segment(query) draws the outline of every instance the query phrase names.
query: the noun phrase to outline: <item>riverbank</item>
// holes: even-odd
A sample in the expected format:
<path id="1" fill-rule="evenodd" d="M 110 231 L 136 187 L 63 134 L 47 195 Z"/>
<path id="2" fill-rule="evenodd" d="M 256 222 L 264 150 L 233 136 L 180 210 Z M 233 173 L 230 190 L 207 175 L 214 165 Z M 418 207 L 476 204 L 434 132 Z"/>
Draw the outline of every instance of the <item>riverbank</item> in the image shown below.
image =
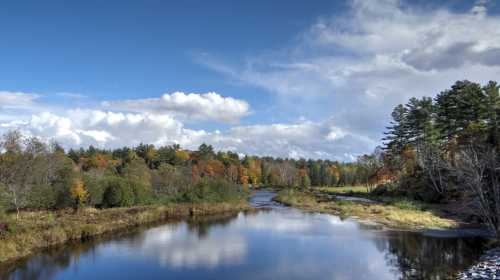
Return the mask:
<path id="1" fill-rule="evenodd" d="M 155 222 L 181 219 L 181 218 L 211 215 L 232 212 L 254 210 L 246 201 L 231 203 L 174 204 L 158 206 L 145 206 L 125 208 L 113 208 L 105 209 L 85 208 L 76 213 L 72 210 L 21 212 L 19 220 L 8 224 L 8 230 L 0 231 L 0 264 L 8 263 L 31 255 L 42 249 L 66 243 L 71 241 L 76 242 L 84 241 L 105 234 L 124 230 Z"/>
<path id="2" fill-rule="evenodd" d="M 279 192 L 275 199 L 278 202 L 304 210 L 337 215 L 344 218 L 352 218 L 358 220 L 363 223 L 378 224 L 391 229 L 419 231 L 430 229 L 452 229 L 461 227 L 461 222 L 446 217 L 436 209 L 421 209 L 409 203 L 383 203 L 377 202 L 369 203 L 361 201 L 352 201 L 333 199 L 326 199 L 322 197 L 318 197 L 313 193 L 287 189 Z"/>
<path id="3" fill-rule="evenodd" d="M 457 280 L 478 279 L 500 279 L 500 248 L 496 248 L 488 251 L 482 256 L 478 263 L 473 266 L 465 271 L 459 274 Z"/>

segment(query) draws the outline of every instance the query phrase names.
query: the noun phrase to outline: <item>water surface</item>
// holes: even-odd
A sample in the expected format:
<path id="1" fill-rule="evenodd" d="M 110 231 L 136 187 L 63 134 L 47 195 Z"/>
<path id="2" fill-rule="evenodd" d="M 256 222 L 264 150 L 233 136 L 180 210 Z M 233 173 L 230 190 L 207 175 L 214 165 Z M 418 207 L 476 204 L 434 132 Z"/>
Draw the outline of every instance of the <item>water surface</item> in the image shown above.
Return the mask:
<path id="1" fill-rule="evenodd" d="M 446 279 L 478 258 L 481 252 L 480 239 L 473 238 L 432 237 L 414 233 L 381 231 L 330 215 L 305 213 L 270 201 L 274 193 L 258 192 L 250 199 L 254 206 L 269 209 L 249 214 L 242 213 L 212 217 L 162 225 L 130 233 L 124 236 L 66 246 L 44 252 L 32 257 L 8 273 L 0 274 L 4 279 L 339 279 Z"/>

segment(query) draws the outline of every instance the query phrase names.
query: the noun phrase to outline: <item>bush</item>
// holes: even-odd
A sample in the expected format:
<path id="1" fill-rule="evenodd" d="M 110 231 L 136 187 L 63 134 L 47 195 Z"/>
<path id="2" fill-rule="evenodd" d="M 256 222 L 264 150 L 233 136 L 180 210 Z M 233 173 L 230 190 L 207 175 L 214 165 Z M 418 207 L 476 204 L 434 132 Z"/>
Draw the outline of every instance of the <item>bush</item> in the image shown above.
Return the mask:
<path id="1" fill-rule="evenodd" d="M 397 189 L 399 185 L 395 183 L 388 183 L 384 184 L 381 184 L 371 191 L 371 194 L 377 196 L 390 196 L 394 194 Z"/>
<path id="2" fill-rule="evenodd" d="M 421 172 L 417 172 L 411 176 L 403 176 L 400 180 L 399 188 L 397 189 L 396 196 L 401 196 L 429 203 L 439 203 L 443 198 L 442 194 L 437 193 L 430 185 L 431 184 L 425 176 Z"/>
<path id="3" fill-rule="evenodd" d="M 57 204 L 57 195 L 56 191 L 52 186 L 48 185 L 43 185 L 39 186 L 34 186 L 29 192 L 27 196 L 27 204 L 28 208 L 35 209 L 54 209 Z"/>
<path id="4" fill-rule="evenodd" d="M 5 222 L 7 219 L 8 218 L 6 213 L 6 209 L 1 206 L 0 207 L 0 223 Z"/>
<path id="5" fill-rule="evenodd" d="M 151 203 L 152 199 L 152 194 L 150 190 L 152 188 L 139 181 L 130 181 L 129 184 L 132 190 L 134 197 L 134 204 L 137 205 L 142 205 Z"/>
<path id="6" fill-rule="evenodd" d="M 134 204 L 135 200 L 133 191 L 130 185 L 125 179 L 118 177 L 110 177 L 105 179 L 104 183 L 105 189 L 103 199 L 103 205 L 107 207 L 122 207 L 131 206 Z"/>
<path id="7" fill-rule="evenodd" d="M 105 184 L 105 180 L 98 180 L 90 176 L 83 176 L 83 178 L 84 184 L 88 194 L 87 201 L 87 205 L 95 207 L 96 206 L 101 206 L 103 203 L 103 198 L 106 185 Z"/>
<path id="8" fill-rule="evenodd" d="M 191 190 L 186 191 L 182 197 L 182 201 L 187 202 L 191 202 L 195 203 L 200 202 L 227 202 L 236 201 L 246 198 L 247 193 L 242 187 L 231 183 L 223 179 L 203 178 L 200 182 L 190 189 Z"/>

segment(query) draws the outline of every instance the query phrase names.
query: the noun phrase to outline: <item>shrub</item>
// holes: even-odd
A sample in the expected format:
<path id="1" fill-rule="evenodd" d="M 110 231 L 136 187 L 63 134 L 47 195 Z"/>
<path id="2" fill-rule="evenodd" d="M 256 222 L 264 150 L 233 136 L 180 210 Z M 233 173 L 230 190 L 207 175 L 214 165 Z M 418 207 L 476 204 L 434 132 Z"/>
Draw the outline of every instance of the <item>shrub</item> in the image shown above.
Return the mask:
<path id="1" fill-rule="evenodd" d="M 84 184 L 88 193 L 87 200 L 87 205 L 95 207 L 96 206 L 101 206 L 103 203 L 103 199 L 105 188 L 105 180 L 98 180 L 90 176 L 83 176 L 83 178 Z"/>
<path id="2" fill-rule="evenodd" d="M 207 178 L 204 178 L 200 180 L 201 181 L 189 190 L 185 192 L 182 198 L 183 202 L 225 202 L 236 201 L 246 198 L 247 193 L 242 187 L 231 183 L 225 180 L 221 179 Z"/>
<path id="3" fill-rule="evenodd" d="M 133 180 L 133 181 L 128 182 L 132 190 L 134 197 L 134 204 L 137 205 L 141 205 L 150 203 L 152 200 L 151 190 L 150 192 L 151 187 L 148 186 L 141 182 Z"/>
<path id="4" fill-rule="evenodd" d="M 65 175 L 55 182 L 53 185 L 54 190 L 56 194 L 56 208 L 63 208 L 74 207 L 75 203 L 75 200 L 72 196 L 72 189 L 74 185 L 75 180 L 80 178 L 78 174 L 72 171 L 71 172 L 67 171 Z"/>
<path id="5" fill-rule="evenodd" d="M 56 191 L 52 186 L 48 185 L 42 185 L 40 186 L 36 186 L 32 188 L 29 192 L 27 196 L 27 204 L 28 208 L 37 209 L 52 209 L 56 207 L 57 203 L 57 195 Z"/>
<path id="6" fill-rule="evenodd" d="M 133 191 L 131 187 L 125 179 L 118 177 L 107 177 L 104 182 L 105 188 L 103 199 L 103 205 L 107 207 L 124 207 L 133 205 L 135 200 Z"/>

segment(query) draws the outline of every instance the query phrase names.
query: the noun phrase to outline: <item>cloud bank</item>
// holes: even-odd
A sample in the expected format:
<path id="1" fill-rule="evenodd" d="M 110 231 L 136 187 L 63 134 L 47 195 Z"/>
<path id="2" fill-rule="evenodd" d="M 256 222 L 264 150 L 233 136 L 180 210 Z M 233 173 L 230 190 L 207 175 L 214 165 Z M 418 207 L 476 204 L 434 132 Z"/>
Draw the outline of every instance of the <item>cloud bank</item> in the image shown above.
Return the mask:
<path id="1" fill-rule="evenodd" d="M 13 129 L 19 129 L 27 136 L 36 136 L 47 141 L 55 140 L 69 148 L 92 145 L 104 148 L 116 148 L 124 146 L 134 146 L 140 143 L 150 143 L 158 146 L 163 145 L 179 144 L 187 149 L 195 149 L 203 143 L 212 144 L 216 149 L 233 151 L 246 154 L 265 156 L 269 155 L 287 158 L 326 158 L 340 160 L 350 160 L 354 158 L 353 150 L 360 149 L 367 145 L 371 146 L 375 144 L 372 140 L 343 130 L 335 126 L 331 119 L 321 123 L 307 121 L 291 124 L 254 125 L 242 126 L 235 126 L 223 132 L 217 130 L 211 132 L 186 128 L 183 122 L 171 116 L 148 113 L 129 113 L 82 109 L 72 109 L 61 115 L 48 112 L 34 115 L 28 120 L 3 123 L 0 128 L 4 130 Z"/>

